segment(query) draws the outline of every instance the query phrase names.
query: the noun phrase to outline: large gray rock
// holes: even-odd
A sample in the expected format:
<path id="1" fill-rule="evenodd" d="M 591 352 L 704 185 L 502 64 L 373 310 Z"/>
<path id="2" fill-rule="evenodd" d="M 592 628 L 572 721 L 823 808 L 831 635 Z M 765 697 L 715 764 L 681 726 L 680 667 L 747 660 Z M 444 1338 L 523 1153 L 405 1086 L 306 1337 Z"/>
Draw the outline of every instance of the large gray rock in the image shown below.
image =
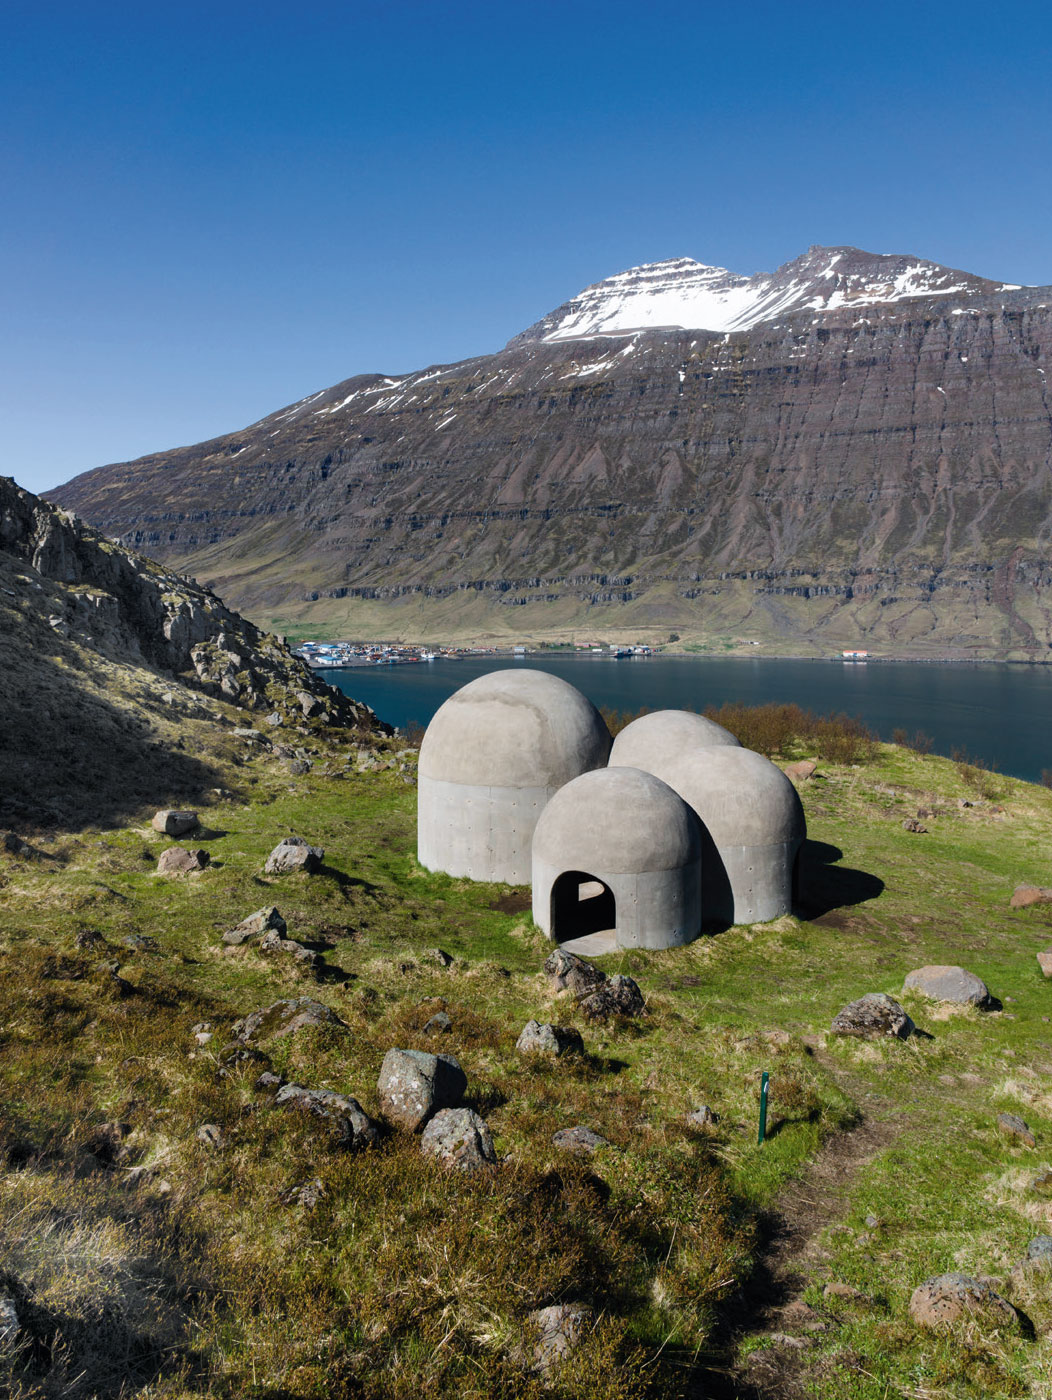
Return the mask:
<path id="1" fill-rule="evenodd" d="M 154 830 L 172 837 L 179 837 L 187 834 L 195 829 L 198 825 L 198 815 L 195 811 L 185 810 L 164 809 L 158 811 L 152 819 L 151 824 Z"/>
<path id="2" fill-rule="evenodd" d="M 346 1028 L 346 1023 L 327 1006 L 309 998 L 281 999 L 238 1020 L 231 1029 L 236 1040 L 245 1046 L 255 1040 L 281 1039 L 306 1027 L 335 1026 Z"/>
<path id="3" fill-rule="evenodd" d="M 522 1053 L 548 1054 L 557 1056 L 570 1052 L 583 1054 L 584 1049 L 581 1035 L 576 1029 L 538 1022 L 530 1019 L 520 1034 L 516 1043 L 516 1050 Z"/>
<path id="4" fill-rule="evenodd" d="M 899 1004 L 886 993 L 868 994 L 844 1007 L 833 1020 L 831 1030 L 832 1034 L 872 1039 L 890 1036 L 906 1039 L 915 1029 L 914 1023 Z"/>
<path id="5" fill-rule="evenodd" d="M 205 869 L 209 863 L 210 857 L 208 852 L 204 850 L 191 851 L 174 846 L 164 851 L 158 861 L 157 873 L 169 875 L 181 875 L 193 873 Z"/>
<path id="6" fill-rule="evenodd" d="M 928 1278 L 913 1291 L 909 1306 L 911 1317 L 920 1325 L 933 1328 L 967 1318 L 994 1328 L 1014 1327 L 1018 1325 L 1018 1316 L 1014 1308 L 985 1282 L 958 1272 L 950 1272 Z"/>
<path id="7" fill-rule="evenodd" d="M 1027 1250 L 1027 1260 L 1033 1262 L 1052 1267 L 1052 1236 L 1036 1236 L 1029 1244 Z"/>
<path id="8" fill-rule="evenodd" d="M 479 1115 L 468 1107 L 441 1109 L 425 1126 L 421 1140 L 422 1153 L 462 1172 L 473 1172 L 496 1164 L 496 1154 L 488 1125 Z"/>
<path id="9" fill-rule="evenodd" d="M 287 931 L 286 922 L 276 907 L 265 907 L 244 918 L 238 925 L 223 934 L 222 941 L 228 945 L 239 946 L 274 929 L 283 938 Z"/>
<path id="10" fill-rule="evenodd" d="M 315 872 L 321 867 L 325 853 L 323 848 L 311 846 L 305 839 L 297 836 L 290 836 L 283 839 L 268 856 L 264 869 L 265 874 L 282 874 L 300 871 L 310 874 Z"/>
<path id="11" fill-rule="evenodd" d="M 457 1060 L 451 1055 L 393 1048 L 384 1057 L 378 1082 L 378 1092 L 382 1112 L 391 1123 L 408 1131 L 415 1131 L 441 1110 L 458 1107 L 467 1088 L 466 1077 Z"/>
<path id="12" fill-rule="evenodd" d="M 591 964 L 573 954 L 557 948 L 546 960 L 543 966 L 553 990 L 557 992 L 566 991 L 577 998 L 594 991 L 606 981 L 606 974 Z"/>
<path id="13" fill-rule="evenodd" d="M 913 991 L 935 1001 L 959 1005 L 970 1005 L 980 1008 L 987 1008 L 991 1002 L 990 992 L 982 980 L 962 967 L 953 965 L 928 965 L 912 971 L 906 975 L 903 988 L 904 992 Z"/>
<path id="14" fill-rule="evenodd" d="M 613 1015 L 638 1016 L 645 1011 L 645 1000 L 637 983 L 628 976 L 616 974 L 605 978 L 603 982 L 579 1001 L 579 1008 L 587 1016 L 593 1019 L 606 1019 Z"/>
<path id="15" fill-rule="evenodd" d="M 544 1376 L 561 1364 L 578 1346 L 592 1319 L 592 1310 L 584 1303 L 564 1303 L 550 1306 L 530 1313 L 527 1320 L 536 1339 L 532 1352 L 532 1369 Z"/>
<path id="16" fill-rule="evenodd" d="M 351 1150 L 356 1150 L 373 1145 L 379 1138 L 379 1127 L 367 1114 L 356 1099 L 326 1089 L 310 1089 L 291 1083 L 279 1088 L 274 1103 L 280 1107 L 292 1108 L 321 1120 L 332 1134 L 338 1146 Z"/>

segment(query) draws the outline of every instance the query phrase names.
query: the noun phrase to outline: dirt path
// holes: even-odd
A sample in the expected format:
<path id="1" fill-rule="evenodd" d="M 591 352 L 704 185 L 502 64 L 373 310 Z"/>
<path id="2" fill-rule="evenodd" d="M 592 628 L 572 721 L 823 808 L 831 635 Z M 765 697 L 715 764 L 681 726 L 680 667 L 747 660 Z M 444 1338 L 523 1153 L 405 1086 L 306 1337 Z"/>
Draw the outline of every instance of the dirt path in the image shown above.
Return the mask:
<path id="1" fill-rule="evenodd" d="M 810 1330 L 824 1325 L 800 1298 L 820 1261 L 819 1235 L 847 1212 L 851 1188 L 859 1171 L 909 1127 L 908 1119 L 890 1101 L 876 1095 L 864 1084 L 846 1084 L 842 1070 L 836 1076 L 845 1090 L 852 1094 L 863 1115 L 855 1126 L 830 1138 L 801 1177 L 787 1186 L 761 1222 L 761 1241 L 753 1274 L 740 1294 L 729 1304 L 719 1345 L 726 1361 L 708 1368 L 703 1393 L 707 1400 L 794 1400 L 805 1393 L 802 1383 L 807 1363 L 806 1339 Z M 787 1340 L 752 1353 L 743 1365 L 734 1356 L 742 1337 L 759 1332 L 783 1335 Z"/>

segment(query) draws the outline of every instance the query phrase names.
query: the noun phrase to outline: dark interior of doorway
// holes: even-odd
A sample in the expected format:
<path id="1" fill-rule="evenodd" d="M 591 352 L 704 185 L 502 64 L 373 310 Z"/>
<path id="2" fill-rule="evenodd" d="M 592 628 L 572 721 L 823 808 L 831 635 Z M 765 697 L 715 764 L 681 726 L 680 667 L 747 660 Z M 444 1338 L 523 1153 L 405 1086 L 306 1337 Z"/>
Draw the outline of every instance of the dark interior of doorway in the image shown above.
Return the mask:
<path id="1" fill-rule="evenodd" d="M 606 884 L 589 873 L 581 871 L 566 871 L 554 881 L 551 893 L 551 932 L 555 941 L 563 942 L 616 927 L 616 907 L 613 893 Z"/>

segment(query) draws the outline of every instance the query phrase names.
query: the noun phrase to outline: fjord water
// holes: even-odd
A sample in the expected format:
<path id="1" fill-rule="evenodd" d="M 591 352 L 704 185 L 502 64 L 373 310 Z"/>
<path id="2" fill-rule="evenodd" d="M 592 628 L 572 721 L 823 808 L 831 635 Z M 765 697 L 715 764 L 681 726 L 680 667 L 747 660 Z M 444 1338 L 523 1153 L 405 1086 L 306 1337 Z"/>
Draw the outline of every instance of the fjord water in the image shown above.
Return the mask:
<path id="1" fill-rule="evenodd" d="M 524 659 L 496 656 L 323 671 L 322 677 L 348 694 L 370 705 L 382 719 L 400 728 L 414 722 L 424 726 L 447 696 L 475 677 L 496 669 L 531 667 L 552 673 L 575 685 L 597 705 L 630 712 L 645 707 L 702 709 L 729 701 L 755 705 L 772 702 L 794 703 L 818 713 L 840 712 L 860 716 L 882 739 L 891 740 L 894 730 L 922 731 L 932 738 L 935 752 L 948 756 L 961 750 L 1009 775 L 1035 781 L 1052 765 L 1052 667 L 1031 665 L 888 663 L 662 656 L 615 659 L 598 656 L 532 654 Z"/>

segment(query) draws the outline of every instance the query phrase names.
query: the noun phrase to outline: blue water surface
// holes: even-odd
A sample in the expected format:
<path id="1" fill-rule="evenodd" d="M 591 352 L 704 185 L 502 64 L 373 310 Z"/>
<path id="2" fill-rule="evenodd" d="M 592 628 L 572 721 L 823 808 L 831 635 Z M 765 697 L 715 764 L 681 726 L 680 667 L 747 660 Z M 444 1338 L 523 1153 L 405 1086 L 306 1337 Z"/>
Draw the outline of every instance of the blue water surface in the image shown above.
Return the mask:
<path id="1" fill-rule="evenodd" d="M 1044 770 L 1052 770 L 1052 667 L 990 664 L 856 663 L 750 658 L 726 658 L 673 655 L 617 659 L 588 655 L 541 655 L 518 659 L 496 656 L 323 671 L 321 677 L 369 705 L 392 726 L 426 725 L 441 703 L 469 680 L 496 669 L 530 667 L 555 674 L 575 685 L 597 705 L 624 711 L 667 708 L 704 709 L 707 704 L 789 702 L 822 714 L 837 711 L 859 716 L 882 738 L 890 740 L 895 729 L 925 732 L 934 741 L 934 751 L 947 756 L 962 751 L 1010 775 L 1038 782 Z"/>

